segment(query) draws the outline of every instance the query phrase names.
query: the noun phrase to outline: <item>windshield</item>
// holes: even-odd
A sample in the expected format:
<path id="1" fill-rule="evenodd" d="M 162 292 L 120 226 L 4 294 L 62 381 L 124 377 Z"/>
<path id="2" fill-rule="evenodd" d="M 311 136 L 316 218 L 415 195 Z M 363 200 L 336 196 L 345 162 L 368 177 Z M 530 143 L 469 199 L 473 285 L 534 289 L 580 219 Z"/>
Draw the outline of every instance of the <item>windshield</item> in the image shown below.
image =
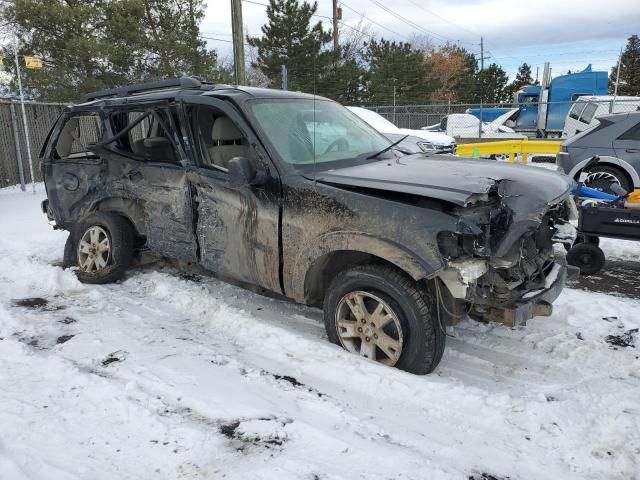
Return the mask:
<path id="1" fill-rule="evenodd" d="M 251 101 L 249 108 L 259 127 L 278 154 L 284 161 L 301 169 L 313 168 L 314 163 L 321 168 L 334 168 L 360 161 L 365 161 L 367 157 L 387 148 L 391 142 L 358 117 L 341 105 L 328 100 L 299 98 L 301 99 L 271 99 Z"/>

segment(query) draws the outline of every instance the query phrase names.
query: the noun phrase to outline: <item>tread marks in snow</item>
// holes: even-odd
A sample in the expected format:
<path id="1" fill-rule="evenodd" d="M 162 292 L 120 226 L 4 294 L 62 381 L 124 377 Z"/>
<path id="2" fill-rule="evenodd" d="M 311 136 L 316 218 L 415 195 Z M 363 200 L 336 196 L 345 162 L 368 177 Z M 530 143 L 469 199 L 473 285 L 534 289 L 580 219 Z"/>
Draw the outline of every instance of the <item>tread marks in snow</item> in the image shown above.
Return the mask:
<path id="1" fill-rule="evenodd" d="M 310 387 L 299 381 L 294 377 L 287 375 L 282 375 L 273 373 L 265 370 L 261 370 L 261 375 L 267 375 L 272 377 L 280 383 L 285 382 L 293 386 L 297 390 L 305 390 L 316 395 L 321 398 L 327 395 L 319 391 L 312 387 Z"/>

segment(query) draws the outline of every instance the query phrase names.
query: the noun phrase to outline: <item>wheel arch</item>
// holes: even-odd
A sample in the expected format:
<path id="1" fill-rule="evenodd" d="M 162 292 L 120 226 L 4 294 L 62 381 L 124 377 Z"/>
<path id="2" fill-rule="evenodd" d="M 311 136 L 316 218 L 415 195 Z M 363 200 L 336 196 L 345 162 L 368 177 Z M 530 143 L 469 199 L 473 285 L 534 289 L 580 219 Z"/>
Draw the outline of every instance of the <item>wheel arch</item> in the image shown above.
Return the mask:
<path id="1" fill-rule="evenodd" d="M 98 200 L 89 209 L 88 214 L 97 211 L 115 214 L 127 220 L 133 228 L 137 236 L 146 236 L 146 217 L 143 203 L 138 200 L 129 199 L 120 197 L 109 197 Z"/>
<path id="2" fill-rule="evenodd" d="M 391 241 L 372 236 L 361 232 L 342 232 L 329 233 L 318 238 L 313 242 L 313 246 L 299 255 L 297 259 L 289 290 L 290 296 L 298 301 L 310 304 L 316 304 L 322 301 L 330 280 L 340 271 L 358 265 L 369 263 L 376 263 L 387 264 L 409 276 L 416 281 L 431 277 L 442 268 L 442 264 L 433 265 L 422 259 L 406 248 Z"/>
<path id="3" fill-rule="evenodd" d="M 600 165 L 617 168 L 626 174 L 631 183 L 635 187 L 640 187 L 640 176 L 633 166 L 624 160 L 611 156 L 601 156 L 598 165 Z M 588 158 L 581 161 L 572 168 L 568 175 L 575 180 L 577 180 L 582 169 L 591 158 Z"/>

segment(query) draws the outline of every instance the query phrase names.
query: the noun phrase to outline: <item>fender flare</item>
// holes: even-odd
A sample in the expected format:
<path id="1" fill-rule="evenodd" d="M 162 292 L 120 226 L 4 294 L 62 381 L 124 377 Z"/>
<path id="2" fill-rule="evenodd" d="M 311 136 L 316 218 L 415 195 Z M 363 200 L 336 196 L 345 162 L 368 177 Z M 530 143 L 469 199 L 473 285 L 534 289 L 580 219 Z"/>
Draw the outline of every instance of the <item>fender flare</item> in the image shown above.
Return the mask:
<path id="1" fill-rule="evenodd" d="M 622 169 L 628 174 L 635 188 L 640 187 L 640 177 L 635 169 L 626 161 L 612 156 L 601 156 L 600 159 L 599 164 L 612 165 Z M 572 168 L 568 175 L 572 179 L 576 177 L 577 172 L 583 168 L 590 159 L 590 157 L 581 161 Z"/>
<path id="2" fill-rule="evenodd" d="M 432 259 L 425 259 L 403 246 L 390 240 L 381 238 L 359 231 L 336 231 L 323 234 L 308 242 L 306 246 L 300 250 L 295 260 L 287 291 L 288 295 L 298 301 L 305 302 L 305 287 L 308 273 L 316 261 L 330 253 L 340 251 L 354 251 L 372 255 L 392 263 L 417 281 L 424 278 L 431 278 L 440 270 L 445 267 L 438 251 L 434 248 Z"/>

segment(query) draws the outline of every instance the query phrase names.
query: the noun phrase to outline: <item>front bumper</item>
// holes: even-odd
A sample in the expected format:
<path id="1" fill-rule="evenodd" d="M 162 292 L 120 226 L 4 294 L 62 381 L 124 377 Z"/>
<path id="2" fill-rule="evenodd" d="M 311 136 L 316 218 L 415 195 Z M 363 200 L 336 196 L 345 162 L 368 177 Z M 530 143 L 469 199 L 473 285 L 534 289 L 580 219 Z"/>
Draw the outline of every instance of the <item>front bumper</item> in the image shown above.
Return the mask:
<path id="1" fill-rule="evenodd" d="M 556 261 L 554 266 L 549 274 L 547 278 L 547 282 L 543 288 L 531 291 L 524 294 L 517 302 L 512 305 L 501 307 L 494 307 L 487 309 L 483 316 L 485 320 L 499 322 L 511 327 L 520 326 L 524 326 L 528 320 L 536 316 L 551 316 L 553 309 L 552 304 L 558 297 L 563 289 L 567 279 L 576 279 L 580 270 L 575 267 L 571 266 Z"/>
<path id="2" fill-rule="evenodd" d="M 51 210 L 48 199 L 46 199 L 41 202 L 41 208 L 42 212 L 46 215 L 49 222 L 55 222 L 52 210 Z"/>

